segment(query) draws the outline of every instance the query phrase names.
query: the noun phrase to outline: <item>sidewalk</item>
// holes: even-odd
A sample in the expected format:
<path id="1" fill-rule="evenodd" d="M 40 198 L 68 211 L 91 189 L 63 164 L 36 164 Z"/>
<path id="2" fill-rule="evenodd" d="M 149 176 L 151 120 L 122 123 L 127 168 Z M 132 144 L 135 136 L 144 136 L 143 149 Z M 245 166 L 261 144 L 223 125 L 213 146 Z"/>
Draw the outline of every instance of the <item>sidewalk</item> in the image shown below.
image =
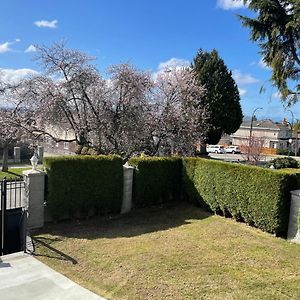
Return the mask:
<path id="1" fill-rule="evenodd" d="M 7 300 L 74 300 L 105 300 L 105 299 L 80 286 L 59 273 L 53 270 L 33 257 L 22 252 L 0 257 L 0 299 Z"/>

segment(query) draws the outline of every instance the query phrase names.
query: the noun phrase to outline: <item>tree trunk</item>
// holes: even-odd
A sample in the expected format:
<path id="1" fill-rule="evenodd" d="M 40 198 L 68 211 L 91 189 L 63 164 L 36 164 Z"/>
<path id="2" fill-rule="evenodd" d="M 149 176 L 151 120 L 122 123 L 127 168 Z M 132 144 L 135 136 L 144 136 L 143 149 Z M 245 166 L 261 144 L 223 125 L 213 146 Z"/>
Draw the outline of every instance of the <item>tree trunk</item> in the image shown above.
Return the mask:
<path id="1" fill-rule="evenodd" d="M 3 172 L 7 172 L 8 170 L 8 146 L 5 145 L 3 148 L 3 155 L 2 170 Z"/>

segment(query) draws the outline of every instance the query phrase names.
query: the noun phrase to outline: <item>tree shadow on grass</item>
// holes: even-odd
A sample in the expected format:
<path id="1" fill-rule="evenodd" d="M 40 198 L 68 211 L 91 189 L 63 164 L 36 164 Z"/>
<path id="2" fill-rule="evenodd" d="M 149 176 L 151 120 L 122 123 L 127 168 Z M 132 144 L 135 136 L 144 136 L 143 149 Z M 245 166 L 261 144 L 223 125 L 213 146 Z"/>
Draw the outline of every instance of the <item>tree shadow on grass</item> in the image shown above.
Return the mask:
<path id="1" fill-rule="evenodd" d="M 3 179 L 18 179 L 23 178 L 23 175 L 20 174 L 16 172 L 8 171 L 4 171 L 6 172 L 2 172 L 3 177 L 2 175 L 1 178 Z"/>
<path id="2" fill-rule="evenodd" d="M 48 251 L 50 253 L 44 254 L 40 254 L 36 252 L 33 254 L 36 256 L 44 256 L 44 257 L 56 259 L 64 261 L 70 262 L 73 264 L 78 264 L 77 260 L 55 248 L 56 247 L 51 246 L 51 244 L 55 242 L 62 241 L 62 239 L 56 238 L 37 237 L 39 236 L 32 238 L 36 248 L 40 246 L 45 247 Z"/>
<path id="3" fill-rule="evenodd" d="M 102 217 L 96 217 L 89 219 L 65 221 L 54 224 L 48 224 L 38 233 L 39 235 L 48 234 L 57 236 L 92 240 L 102 238 L 107 238 L 111 239 L 121 237 L 133 237 L 153 232 L 161 231 L 191 223 L 191 220 L 200 220 L 211 216 L 211 214 L 202 210 L 195 206 L 187 203 L 178 203 L 165 206 L 143 209 L 136 210 L 124 215 L 118 215 Z"/>

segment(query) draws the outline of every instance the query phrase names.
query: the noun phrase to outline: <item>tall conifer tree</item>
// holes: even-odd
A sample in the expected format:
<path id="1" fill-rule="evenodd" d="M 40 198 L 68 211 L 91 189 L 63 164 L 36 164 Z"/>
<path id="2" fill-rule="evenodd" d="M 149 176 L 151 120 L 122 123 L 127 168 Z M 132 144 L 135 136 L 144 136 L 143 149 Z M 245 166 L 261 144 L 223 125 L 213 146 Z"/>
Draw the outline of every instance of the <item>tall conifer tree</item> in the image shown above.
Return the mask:
<path id="1" fill-rule="evenodd" d="M 256 18 L 251 18 L 243 16 L 239 16 L 244 26 L 250 28 L 251 34 L 251 40 L 258 43 L 261 49 L 262 58 L 266 65 L 272 69 L 272 75 L 271 80 L 281 93 L 282 99 L 289 105 L 298 101 L 300 96 L 300 7 L 300 0 L 249 0 L 251 1 L 243 1 L 248 4 L 249 9 L 256 13 Z"/>
<path id="2" fill-rule="evenodd" d="M 242 121 L 243 116 L 240 101 L 239 91 L 230 71 L 229 71 L 224 62 L 219 56 L 217 51 L 215 49 L 211 52 L 205 52 L 201 49 L 199 49 L 192 63 L 192 68 L 196 71 L 200 84 L 204 86 L 207 91 L 205 97 L 205 101 L 208 105 L 210 112 L 211 118 L 210 120 L 211 128 L 208 135 L 207 143 L 212 144 L 218 143 L 223 133 L 229 134 L 234 133 L 239 127 Z"/>

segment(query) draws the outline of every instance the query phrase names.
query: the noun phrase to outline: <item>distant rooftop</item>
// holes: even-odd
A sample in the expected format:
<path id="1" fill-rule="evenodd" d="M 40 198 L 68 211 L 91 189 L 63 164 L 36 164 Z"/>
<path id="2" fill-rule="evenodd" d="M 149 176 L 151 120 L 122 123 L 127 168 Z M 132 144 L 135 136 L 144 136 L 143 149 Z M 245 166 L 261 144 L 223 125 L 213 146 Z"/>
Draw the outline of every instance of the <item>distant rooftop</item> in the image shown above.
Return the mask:
<path id="1" fill-rule="evenodd" d="M 258 128 L 271 129 L 280 130 L 285 129 L 283 130 L 290 129 L 288 124 L 278 123 L 280 122 L 273 122 L 272 120 L 268 119 L 265 119 L 267 120 L 259 120 L 253 121 L 253 128 Z M 249 128 L 251 127 L 251 121 L 244 121 L 241 125 L 240 127 Z"/>

